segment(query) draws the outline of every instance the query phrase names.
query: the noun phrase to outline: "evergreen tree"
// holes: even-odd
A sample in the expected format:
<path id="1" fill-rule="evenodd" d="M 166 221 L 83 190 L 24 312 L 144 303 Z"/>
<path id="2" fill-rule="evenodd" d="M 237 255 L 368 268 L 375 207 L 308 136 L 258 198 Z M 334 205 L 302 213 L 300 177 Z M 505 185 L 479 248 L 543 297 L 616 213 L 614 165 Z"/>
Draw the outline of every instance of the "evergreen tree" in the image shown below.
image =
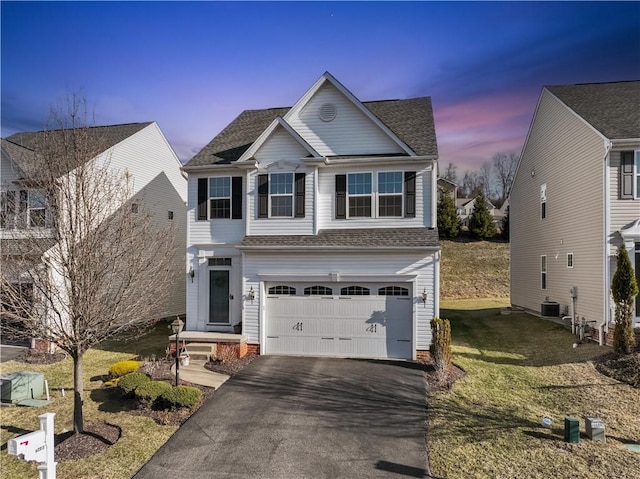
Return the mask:
<path id="1" fill-rule="evenodd" d="M 456 210 L 455 203 L 452 197 L 447 194 L 441 194 L 437 207 L 437 223 L 439 234 L 441 238 L 453 238 L 458 236 L 459 232 L 459 219 Z"/>
<path id="2" fill-rule="evenodd" d="M 618 248 L 617 259 L 617 268 L 612 280 L 611 288 L 613 297 L 616 304 L 616 310 L 615 314 L 616 326 L 614 332 L 614 350 L 620 354 L 628 354 L 633 350 L 635 339 L 632 323 L 634 298 L 639 291 L 637 282 L 631 262 L 626 249 L 622 243 Z"/>
<path id="3" fill-rule="evenodd" d="M 473 211 L 469 221 L 469 229 L 473 237 L 480 239 L 489 239 L 493 237 L 498 233 L 493 222 L 493 218 L 489 212 L 488 206 L 485 198 L 483 194 L 480 194 L 476 199 Z"/>

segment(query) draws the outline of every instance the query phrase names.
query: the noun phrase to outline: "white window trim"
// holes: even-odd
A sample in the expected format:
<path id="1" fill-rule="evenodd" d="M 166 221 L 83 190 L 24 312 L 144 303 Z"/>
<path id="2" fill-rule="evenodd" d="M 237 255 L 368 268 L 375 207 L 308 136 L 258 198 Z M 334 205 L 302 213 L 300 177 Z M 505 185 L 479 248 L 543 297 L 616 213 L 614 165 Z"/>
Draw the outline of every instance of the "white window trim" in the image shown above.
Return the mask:
<path id="1" fill-rule="evenodd" d="M 540 275 L 541 273 L 540 279 L 541 283 L 540 284 L 542 290 L 546 290 L 548 286 L 548 282 L 547 271 L 548 270 L 547 255 L 541 255 L 540 258 Z M 544 282 L 543 280 L 544 277 Z"/>
<path id="2" fill-rule="evenodd" d="M 269 173 L 268 194 L 268 217 L 277 219 L 284 218 L 293 218 L 295 211 L 295 176 L 294 172 L 288 172 L 283 172 Z M 291 175 L 291 193 L 271 193 L 272 179 L 273 175 L 282 175 L 287 174 Z M 290 215 L 272 215 L 272 197 L 291 197 L 291 211 Z"/>
<path id="3" fill-rule="evenodd" d="M 231 219 L 232 201 L 232 181 L 231 176 L 223 175 L 225 176 L 213 176 L 208 178 L 207 187 L 207 216 L 208 220 L 218 220 Z M 212 212 L 211 205 L 211 200 L 218 200 L 221 199 L 229 199 L 229 215 L 222 218 L 214 218 L 211 216 Z M 229 182 L 229 196 L 211 196 L 211 179 L 219 179 L 221 178 L 227 178 Z"/>
<path id="4" fill-rule="evenodd" d="M 394 170 L 386 170 L 377 172 L 375 185 L 371 185 L 376 193 L 376 210 L 375 208 L 376 217 L 381 218 L 389 219 L 398 218 L 404 218 L 404 202 L 405 194 L 404 171 Z M 379 188 L 379 176 L 384 173 L 399 173 L 401 176 L 401 193 L 380 193 Z M 380 197 L 390 197 L 392 196 L 400 196 L 400 211 L 401 211 L 399 216 L 382 216 L 379 211 L 380 205 Z"/>
<path id="5" fill-rule="evenodd" d="M 540 219 L 546 219 L 548 215 L 547 214 L 547 187 L 546 183 L 540 186 Z M 543 209 L 543 204 L 544 206 L 544 212 Z"/>
<path id="6" fill-rule="evenodd" d="M 634 195 L 634 199 L 640 199 L 640 150 L 634 150 L 634 168 L 633 181 Z"/>
<path id="7" fill-rule="evenodd" d="M 375 183 L 374 176 L 375 178 L 374 171 L 353 171 L 351 172 L 347 172 L 346 177 L 347 182 L 346 187 L 346 218 L 361 219 L 372 218 L 376 218 Z M 367 174 L 371 175 L 371 193 L 367 194 L 349 194 L 349 175 L 355 175 L 360 174 L 362 175 Z M 369 216 L 350 216 L 350 197 L 370 197 L 371 201 L 371 210 Z"/>
<path id="8" fill-rule="evenodd" d="M 574 254 L 572 253 L 567 253 L 567 258 L 566 267 L 569 269 L 573 269 L 574 267 Z"/>
<path id="9" fill-rule="evenodd" d="M 27 191 L 27 200 L 26 223 L 26 228 L 42 229 L 47 228 L 48 222 L 48 215 L 49 215 L 47 198 L 44 190 L 40 189 L 31 189 Z M 32 225 L 31 221 L 31 217 L 32 211 L 38 211 L 43 209 L 44 217 L 44 225 Z M 43 199 L 43 206 L 35 208 L 31 206 L 31 196 L 36 192 L 42 195 Z"/>

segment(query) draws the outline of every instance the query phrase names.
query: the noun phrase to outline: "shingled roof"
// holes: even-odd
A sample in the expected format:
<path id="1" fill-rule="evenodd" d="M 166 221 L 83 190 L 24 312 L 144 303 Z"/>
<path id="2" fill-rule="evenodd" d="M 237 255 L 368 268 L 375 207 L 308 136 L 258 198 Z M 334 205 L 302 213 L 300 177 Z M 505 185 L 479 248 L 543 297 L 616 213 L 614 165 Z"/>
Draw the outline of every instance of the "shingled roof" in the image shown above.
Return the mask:
<path id="1" fill-rule="evenodd" d="M 625 139 L 640 138 L 640 81 L 628 81 L 624 82 L 581 84 L 557 86 L 548 86 L 545 88 L 554 95 L 608 139 Z"/>
<path id="2" fill-rule="evenodd" d="M 311 248 L 318 247 L 351 248 L 436 248 L 439 244 L 437 230 L 426 228 L 373 228 L 371 229 L 330 229 L 318 231 L 318 235 L 254 235 L 246 236 L 240 244 L 239 248 L 269 248 L 273 247 L 286 248 L 300 247 Z"/>
<path id="3" fill-rule="evenodd" d="M 362 103 L 369 110 L 418 155 L 437 155 L 437 148 L 432 106 L 430 96 L 412 99 L 400 100 L 388 100 Z M 256 110 L 245 110 L 186 164 L 185 167 L 221 164 L 229 164 L 237 160 L 252 144 L 276 117 L 285 115 L 291 107 Z"/>
<path id="4" fill-rule="evenodd" d="M 16 133 L 4 139 L 2 143 L 12 160 L 24 171 L 37 171 L 33 164 L 26 164 L 26 162 L 43 161 L 38 154 L 42 148 L 46 148 L 62 140 L 63 136 L 72 130 L 48 130 L 46 131 Z M 151 122 L 134 123 L 115 125 L 90 127 L 83 129 L 87 134 L 86 143 L 92 146 L 92 150 L 98 154 L 112 147 L 153 123 Z M 24 149 L 32 151 L 31 155 L 24 154 Z M 17 150 L 20 146 L 23 150 Z M 91 159 L 86 157 L 85 161 Z"/>

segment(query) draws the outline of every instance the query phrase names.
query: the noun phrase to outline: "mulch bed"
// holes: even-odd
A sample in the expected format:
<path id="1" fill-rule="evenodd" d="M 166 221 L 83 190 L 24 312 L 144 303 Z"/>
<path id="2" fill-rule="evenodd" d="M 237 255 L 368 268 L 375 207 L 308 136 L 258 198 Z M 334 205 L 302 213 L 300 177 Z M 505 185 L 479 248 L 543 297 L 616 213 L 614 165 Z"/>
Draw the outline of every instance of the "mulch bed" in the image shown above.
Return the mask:
<path id="1" fill-rule="evenodd" d="M 35 349 L 28 349 L 15 360 L 15 361 L 28 364 L 36 365 L 40 365 L 53 364 L 57 362 L 61 361 L 66 358 L 66 353 L 62 352 L 57 352 L 50 354 L 46 352 Z"/>
<path id="2" fill-rule="evenodd" d="M 433 363 L 427 362 L 429 363 L 425 363 L 425 368 L 424 375 L 427 386 L 427 393 L 430 394 L 436 392 L 450 390 L 454 383 L 465 375 L 465 371 L 461 369 L 454 364 L 450 365 L 443 378 L 441 375 L 434 367 Z"/>
<path id="3" fill-rule="evenodd" d="M 640 389 L 640 352 L 619 356 L 614 353 L 602 356 L 595 361 L 595 368 L 602 374 Z"/>
<path id="4" fill-rule="evenodd" d="M 216 360 L 210 361 L 205 364 L 205 368 L 213 372 L 232 376 L 236 374 L 254 360 L 257 356 L 252 354 L 248 354 L 241 358 L 228 358 L 224 360 Z"/>
<path id="5" fill-rule="evenodd" d="M 85 458 L 100 453 L 116 443 L 119 439 L 121 435 L 121 429 L 117 426 L 100 422 L 85 425 L 84 433 L 74 434 L 73 431 L 55 435 L 55 459 L 59 462 L 73 461 Z"/>

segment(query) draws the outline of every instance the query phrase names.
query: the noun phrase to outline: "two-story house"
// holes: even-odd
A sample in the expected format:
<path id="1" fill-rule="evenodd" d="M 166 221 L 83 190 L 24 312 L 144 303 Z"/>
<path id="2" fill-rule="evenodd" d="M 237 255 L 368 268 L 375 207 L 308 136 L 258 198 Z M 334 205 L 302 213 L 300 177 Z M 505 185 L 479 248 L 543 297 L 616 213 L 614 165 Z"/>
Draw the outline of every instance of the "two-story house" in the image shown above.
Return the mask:
<path id="1" fill-rule="evenodd" d="M 552 313 L 566 314 L 590 322 L 601 331 L 607 330 L 612 317 L 611 281 L 616 265 L 616 250 L 621 243 L 627 248 L 638 277 L 640 270 L 640 81 L 549 86 L 543 88 L 525 144 L 510 196 L 511 280 L 511 305 L 542 313 L 542 302 L 558 303 L 555 308 L 544 307 Z M 636 300 L 636 325 L 640 320 L 640 301 Z"/>
<path id="2" fill-rule="evenodd" d="M 439 245 L 436 224 L 437 145 L 430 98 L 361 102 L 329 73 L 324 73 L 292 107 L 244 111 L 183 167 L 188 174 L 188 227 L 187 256 L 191 275 L 187 282 L 187 331 L 232 332 L 240 324 L 247 347 L 255 353 L 380 358 L 417 358 L 430 347 L 430 320 L 438 314 Z"/>
<path id="3" fill-rule="evenodd" d="M 131 185 L 130 198 L 132 215 L 141 203 L 152 213 L 155 225 L 173 224 L 176 234 L 172 264 L 167 264 L 167 274 L 171 277 L 172 287 L 159 298 L 152 298 L 158 317 L 185 315 L 185 289 L 186 207 L 187 185 L 186 176 L 181 170 L 182 165 L 157 124 L 150 122 L 85 128 L 86 136 L 82 141 L 88 145 L 98 145 L 94 150 L 100 152 L 93 158 L 86 158 L 87 162 L 94 160 L 108 162 L 109 171 L 114 175 L 127 175 Z M 40 148 L 46 143 L 45 134 L 52 138 L 73 138 L 72 134 L 64 135 L 70 130 L 53 130 L 46 132 L 31 132 L 17 133 L 2 140 L 0 174 L 0 231 L 3 280 L 15 285 L 20 284 L 25 293 L 31 296 L 32 285 L 27 274 L 19 269 L 25 266 L 19 259 L 25 255 L 25 248 L 33 249 L 34 245 L 39 245 L 38 251 L 28 251 L 37 262 L 56 244 L 51 227 L 53 219 L 51 198 L 38 178 L 38 172 L 46 169 L 42 163 L 56 160 L 41 154 Z M 73 170 L 59 172 L 61 179 L 73 174 Z M 121 204 L 112 208 L 122 208 Z"/>

